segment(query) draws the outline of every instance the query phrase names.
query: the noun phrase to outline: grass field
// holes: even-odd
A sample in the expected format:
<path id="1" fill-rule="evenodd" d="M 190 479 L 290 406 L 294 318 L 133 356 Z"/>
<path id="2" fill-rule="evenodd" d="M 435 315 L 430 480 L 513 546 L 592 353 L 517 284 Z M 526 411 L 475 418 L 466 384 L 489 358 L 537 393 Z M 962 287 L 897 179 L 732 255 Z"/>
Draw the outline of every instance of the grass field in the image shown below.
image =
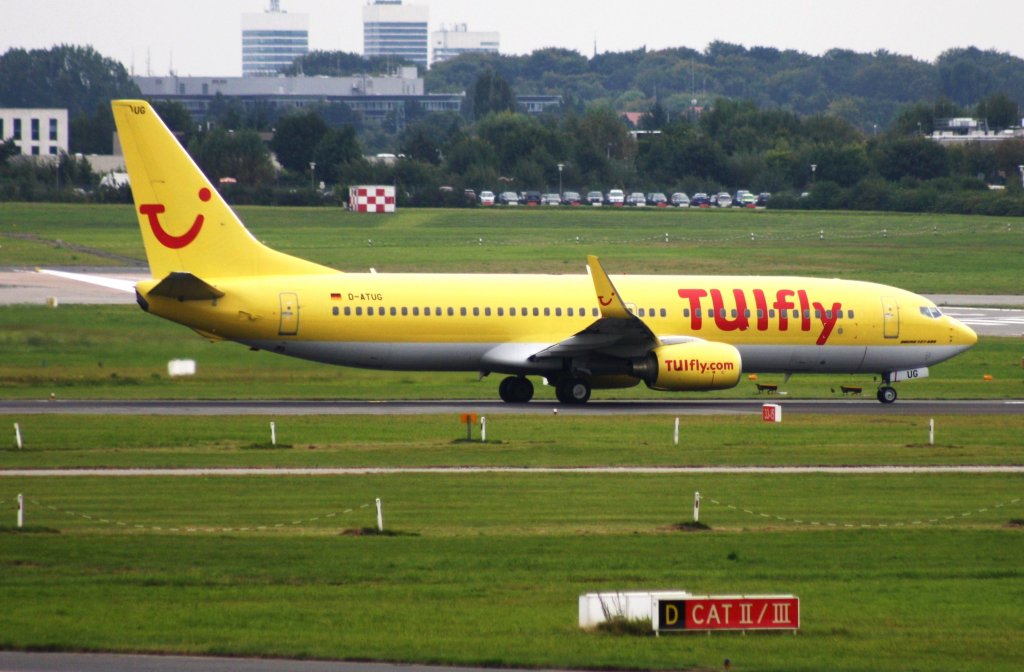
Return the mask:
<path id="1" fill-rule="evenodd" d="M 1024 656 L 1023 478 L 1020 474 L 720 475 L 527 473 L 433 473 L 324 477 L 0 477 L 0 648 L 166 652 L 591 669 L 719 670 L 727 657 L 735 670 L 1020 670 Z M 14 449 L 11 427 L 0 431 L 0 467 L 381 466 L 985 465 L 1024 465 L 1024 415 L 937 417 L 935 446 L 928 445 L 926 417 L 788 416 L 781 425 L 763 424 L 757 416 L 684 417 L 679 446 L 673 446 L 671 416 L 574 417 L 563 415 L 489 417 L 487 443 L 467 442 L 456 417 L 271 417 L 5 416 L 23 431 L 24 450 Z M 878 280 L 923 292 L 1020 293 L 1021 230 L 1018 222 L 979 218 L 822 213 L 630 211 L 406 211 L 395 217 L 368 219 L 333 210 L 253 209 L 241 213 L 259 237 L 276 247 L 345 269 L 581 272 L 584 254 L 601 253 L 612 272 L 788 272 Z M 497 381 L 474 376 L 369 372 L 327 367 L 210 342 L 132 307 L 0 306 L 0 398 L 495 398 Z M 711 593 L 794 593 L 802 599 L 800 634 L 643 637 L 578 630 L 577 595 L 588 591 L 677 589 Z M 143 255 L 130 208 L 8 204 L 0 212 L 0 266 L 122 265 Z M 983 338 L 976 348 L 934 369 L 927 380 L 900 386 L 901 398 L 1021 398 L 1020 340 Z M 797 376 L 781 387 L 793 397 L 830 397 L 840 383 L 874 388 L 870 377 Z M 198 360 L 197 377 L 168 379 L 165 362 L 179 356 Z M 699 489 L 707 532 L 680 532 Z M 374 499 L 382 498 L 388 536 L 356 533 L 375 526 Z M 27 532 L 14 530 L 16 494 L 27 497 Z M 745 381 L 726 396 L 756 397 L 752 382 Z M 274 420 L 280 445 L 269 447 L 269 421 Z M 633 389 L 619 394 L 654 398 L 654 393 Z"/>
<path id="2" fill-rule="evenodd" d="M 273 247 L 344 270 L 499 272 L 583 273 L 586 254 L 599 254 L 610 273 L 690 273 L 793 274 L 879 281 L 923 293 L 1021 293 L 1019 261 L 1024 250 L 1024 224 L 1011 218 L 830 212 L 591 209 L 478 209 L 456 210 L 406 209 L 393 216 L 375 217 L 333 209 L 243 207 L 238 212 L 257 237 Z M 8 203 L 0 212 L 0 266 L 95 265 L 124 266 L 131 260 L 145 264 L 141 241 L 131 207 Z"/>

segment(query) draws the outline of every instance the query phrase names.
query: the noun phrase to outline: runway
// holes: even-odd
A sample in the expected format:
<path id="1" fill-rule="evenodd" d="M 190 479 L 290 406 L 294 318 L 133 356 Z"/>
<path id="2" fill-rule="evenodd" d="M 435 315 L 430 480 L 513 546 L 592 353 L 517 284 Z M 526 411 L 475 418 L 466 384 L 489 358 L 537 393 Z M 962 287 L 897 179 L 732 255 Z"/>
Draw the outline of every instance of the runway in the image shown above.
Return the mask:
<path id="1" fill-rule="evenodd" d="M 533 402 L 526 404 L 508 404 L 495 400 L 395 401 L 269 400 L 0 400 L 0 415 L 151 415 L 174 416 L 251 415 L 297 416 L 310 415 L 426 415 L 476 413 L 485 415 L 556 414 L 567 416 L 652 415 L 728 415 L 760 414 L 764 403 L 775 403 L 781 405 L 785 414 L 880 415 L 944 415 L 955 414 L 1024 415 L 1024 400 L 902 400 L 886 405 L 870 399 L 791 400 L 781 396 L 765 396 L 754 399 L 734 400 L 595 401 L 579 406 L 567 406 L 552 402 Z"/>

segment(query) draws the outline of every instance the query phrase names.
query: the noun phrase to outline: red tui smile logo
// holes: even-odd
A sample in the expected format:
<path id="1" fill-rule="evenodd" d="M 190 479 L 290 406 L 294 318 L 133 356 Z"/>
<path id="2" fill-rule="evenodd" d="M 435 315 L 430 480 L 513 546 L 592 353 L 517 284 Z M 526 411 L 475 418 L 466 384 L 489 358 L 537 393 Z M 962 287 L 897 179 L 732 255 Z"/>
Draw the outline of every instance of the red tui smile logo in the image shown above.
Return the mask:
<path id="1" fill-rule="evenodd" d="M 159 242 L 164 246 L 171 249 L 181 249 L 193 242 L 198 235 L 204 222 L 204 214 L 198 214 L 192 225 L 184 234 L 177 236 L 168 233 L 159 222 L 159 215 L 165 212 L 166 208 L 163 204 L 144 204 L 139 207 L 140 213 L 147 216 L 150 227 Z M 212 194 L 209 188 L 203 187 L 198 192 L 199 199 L 203 202 L 207 202 L 211 199 Z"/>

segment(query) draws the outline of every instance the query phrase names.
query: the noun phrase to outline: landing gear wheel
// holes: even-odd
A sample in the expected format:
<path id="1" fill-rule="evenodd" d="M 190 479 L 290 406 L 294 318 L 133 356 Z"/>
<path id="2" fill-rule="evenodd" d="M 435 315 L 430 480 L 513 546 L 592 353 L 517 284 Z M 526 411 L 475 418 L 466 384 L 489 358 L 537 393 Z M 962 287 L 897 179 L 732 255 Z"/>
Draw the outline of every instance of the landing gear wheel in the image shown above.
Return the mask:
<path id="1" fill-rule="evenodd" d="M 502 400 L 507 403 L 527 403 L 532 399 L 534 392 L 533 384 L 526 378 L 521 376 L 509 376 L 502 380 L 499 386 L 499 394 Z"/>
<path id="2" fill-rule="evenodd" d="M 896 401 L 898 395 L 896 390 L 890 386 L 881 386 L 877 392 L 877 400 L 884 404 L 890 404 Z"/>
<path id="3" fill-rule="evenodd" d="M 591 393 L 591 385 L 585 380 L 580 378 L 568 377 L 559 381 L 556 387 L 556 395 L 559 401 L 564 404 L 584 404 L 589 400 Z"/>

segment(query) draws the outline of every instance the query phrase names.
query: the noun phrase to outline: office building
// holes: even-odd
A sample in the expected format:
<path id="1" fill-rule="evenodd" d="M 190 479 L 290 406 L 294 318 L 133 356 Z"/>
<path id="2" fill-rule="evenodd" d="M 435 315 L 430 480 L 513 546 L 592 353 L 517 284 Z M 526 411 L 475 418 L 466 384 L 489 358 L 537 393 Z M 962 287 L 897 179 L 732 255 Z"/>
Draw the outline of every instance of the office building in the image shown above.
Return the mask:
<path id="1" fill-rule="evenodd" d="M 450 27 L 444 27 L 431 33 L 431 44 L 433 52 L 432 64 L 437 64 L 466 53 L 492 53 L 497 54 L 499 50 L 499 33 L 495 31 L 486 32 L 474 31 L 467 31 L 467 24 L 456 24 Z"/>
<path id="2" fill-rule="evenodd" d="M 363 8 L 364 57 L 391 56 L 409 61 L 424 69 L 428 67 L 428 7 L 418 5 L 403 5 L 401 0 L 377 0 Z"/>
<path id="3" fill-rule="evenodd" d="M 307 14 L 291 14 L 281 11 L 278 0 L 272 0 L 269 9 L 262 13 L 243 13 L 242 18 L 242 72 L 244 77 L 269 76 L 277 75 L 281 68 L 291 65 L 296 58 L 306 55 L 309 50 L 308 30 L 309 20 Z"/>
<path id="4" fill-rule="evenodd" d="M 69 148 L 68 109 L 28 108 L 0 108 L 0 141 L 6 141 L 12 138 L 22 154 L 28 156 L 56 156 L 67 153 Z"/>

